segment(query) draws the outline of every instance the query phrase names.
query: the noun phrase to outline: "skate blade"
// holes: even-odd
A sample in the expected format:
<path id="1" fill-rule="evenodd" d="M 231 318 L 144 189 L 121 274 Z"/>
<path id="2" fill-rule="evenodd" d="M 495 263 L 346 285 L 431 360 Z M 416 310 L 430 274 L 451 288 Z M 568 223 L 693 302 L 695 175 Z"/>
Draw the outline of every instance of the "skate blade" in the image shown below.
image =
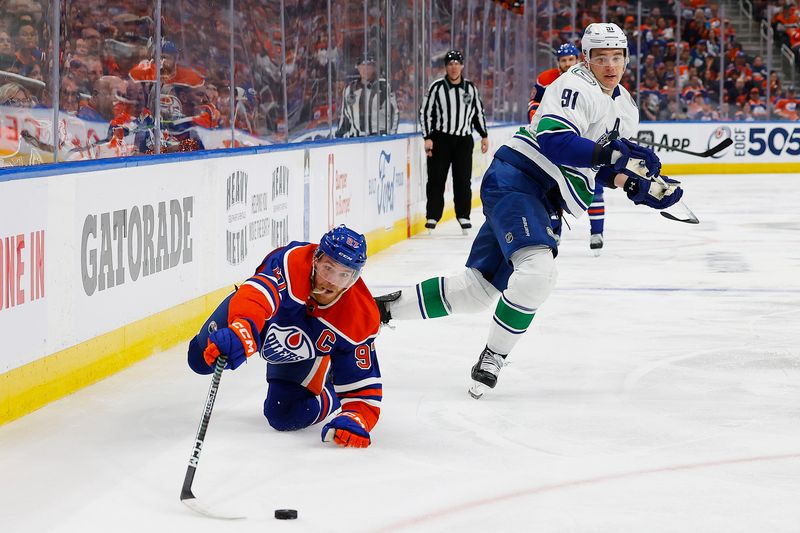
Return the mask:
<path id="1" fill-rule="evenodd" d="M 593 248 L 592 253 L 594 257 L 599 257 L 601 254 L 601 249 L 594 249 Z"/>
<path id="2" fill-rule="evenodd" d="M 469 235 L 469 233 L 468 229 L 464 228 L 462 228 L 461 231 L 462 231 L 462 235 L 465 236 Z"/>
<path id="3" fill-rule="evenodd" d="M 485 385 L 478 382 L 473 381 L 473 385 L 469 388 L 468 393 L 471 397 L 477 400 L 481 398 L 487 388 Z"/>

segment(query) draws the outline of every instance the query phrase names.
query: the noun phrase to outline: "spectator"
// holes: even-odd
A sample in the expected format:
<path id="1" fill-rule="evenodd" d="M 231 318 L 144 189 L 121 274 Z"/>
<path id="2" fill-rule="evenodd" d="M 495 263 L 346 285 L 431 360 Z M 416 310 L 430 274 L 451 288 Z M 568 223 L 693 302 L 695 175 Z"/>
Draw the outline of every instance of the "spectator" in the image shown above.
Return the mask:
<path id="1" fill-rule="evenodd" d="M 779 72 L 775 71 L 770 72 L 769 80 L 770 94 L 773 99 L 777 99 L 778 95 L 782 93 L 781 81 L 779 77 Z"/>
<path id="2" fill-rule="evenodd" d="M 789 43 L 788 44 L 793 51 L 795 55 L 797 64 L 800 64 L 800 26 L 788 30 L 787 35 Z"/>
<path id="3" fill-rule="evenodd" d="M 762 56 L 754 56 L 751 68 L 752 76 L 755 81 L 762 84 L 764 83 L 767 77 L 767 68 L 763 61 Z"/>
<path id="4" fill-rule="evenodd" d="M 69 62 L 65 69 L 64 74 L 69 76 L 74 80 L 78 87 L 80 93 L 90 95 L 92 90 L 92 84 L 90 83 L 89 68 L 88 63 L 73 57 Z"/>
<path id="5" fill-rule="evenodd" d="M 162 92 L 168 92 L 163 86 L 174 85 L 188 87 L 198 87 L 203 85 L 205 81 L 202 75 L 193 68 L 178 64 L 178 48 L 170 41 L 164 41 L 162 45 L 161 58 L 161 74 Z M 156 79 L 154 60 L 143 60 L 130 71 L 129 76 L 136 81 L 147 83 L 154 83 Z"/>
<path id="6" fill-rule="evenodd" d="M 191 89 L 192 93 L 191 95 L 188 115 L 192 117 L 193 122 L 197 125 L 207 129 L 211 129 L 220 128 L 224 125 L 220 111 L 217 108 L 212 102 L 210 95 L 216 95 L 216 87 L 209 86 Z M 213 87 L 213 92 L 209 89 Z"/>
<path id="7" fill-rule="evenodd" d="M 746 83 L 743 77 L 735 78 L 733 85 L 729 86 L 727 90 L 727 99 L 730 104 L 737 105 L 735 104 L 742 105 L 746 101 L 749 95 L 749 91 L 746 87 Z"/>
<path id="8" fill-rule="evenodd" d="M 117 101 L 118 95 L 126 93 L 125 82 L 119 78 L 112 76 L 102 76 L 95 83 L 92 90 L 92 95 L 90 99 L 79 107 L 76 115 L 83 120 L 99 122 L 110 122 L 114 116 L 114 105 Z"/>
<path id="9" fill-rule="evenodd" d="M 698 41 L 696 46 L 692 48 L 690 54 L 689 65 L 697 68 L 698 69 L 705 68 L 706 64 L 706 59 L 711 56 L 707 47 L 708 42 L 704 39 Z"/>
<path id="10" fill-rule="evenodd" d="M 786 37 L 788 30 L 796 28 L 800 25 L 800 19 L 794 5 L 790 2 L 786 2 L 783 7 L 783 9 L 774 16 L 772 20 L 773 27 L 780 41 L 784 44 L 789 44 L 788 40 Z"/>
<path id="11" fill-rule="evenodd" d="M 753 75 L 752 70 L 746 61 L 746 55 L 742 52 L 737 52 L 733 63 L 726 70 L 726 79 L 736 79 L 741 78 L 747 81 L 752 79 Z"/>
<path id="12" fill-rule="evenodd" d="M 31 94 L 24 86 L 15 82 L 10 82 L 0 86 L 0 105 L 12 107 L 34 107 L 37 103 L 35 98 Z"/>
<path id="13" fill-rule="evenodd" d="M 60 110 L 72 115 L 76 115 L 80 107 L 81 99 L 77 83 L 69 76 L 64 76 L 61 80 L 60 86 L 59 103 Z"/>
<path id="14" fill-rule="evenodd" d="M 748 109 L 754 120 L 767 120 L 767 114 L 766 103 L 761 99 L 760 91 L 757 87 L 753 87 L 750 91 L 748 100 L 746 104 L 745 108 Z"/>
<path id="15" fill-rule="evenodd" d="M 87 41 L 79 38 L 75 41 L 74 52 L 67 55 L 68 59 L 66 63 L 68 65 L 71 60 L 74 59 L 84 62 L 88 62 L 89 56 L 89 47 Z"/>
<path id="16" fill-rule="evenodd" d="M 87 50 L 87 55 L 92 54 L 98 56 L 102 53 L 102 45 L 101 47 L 102 40 L 100 32 L 94 28 L 90 27 L 87 27 L 82 29 L 81 36 L 86 44 Z"/>
<path id="17" fill-rule="evenodd" d="M 11 68 L 12 71 L 23 76 L 28 76 L 36 65 L 41 66 L 44 60 L 44 53 L 38 48 L 39 42 L 39 38 L 37 30 L 32 24 L 26 23 L 22 23 L 18 28 L 16 34 L 17 45 L 16 60 Z"/>
<path id="18" fill-rule="evenodd" d="M 796 97 L 794 87 L 790 86 L 787 90 L 786 95 L 782 98 L 778 99 L 775 105 L 774 112 L 780 119 L 794 121 L 798 121 L 798 113 L 797 108 L 798 100 Z"/>
<path id="19" fill-rule="evenodd" d="M 667 41 L 674 41 L 675 37 L 674 30 L 671 26 L 667 25 L 666 19 L 662 16 L 658 16 L 656 24 L 656 29 L 654 33 L 655 38 L 660 39 Z M 657 8 L 653 8 L 654 10 Z"/>
<path id="20" fill-rule="evenodd" d="M 0 70 L 9 71 L 12 67 L 16 59 L 15 57 L 13 43 L 12 45 L 12 40 L 7 31 L 4 30 L 0 30 Z"/>
<path id="21" fill-rule="evenodd" d="M 709 39 L 710 28 L 710 24 L 706 19 L 705 13 L 703 9 L 696 9 L 694 13 L 694 18 L 688 21 L 685 26 L 682 36 L 685 41 L 687 41 L 690 46 L 694 46 L 700 39 Z"/>
<path id="22" fill-rule="evenodd" d="M 653 92 L 644 93 L 643 91 L 642 96 L 641 116 L 640 116 L 642 121 L 655 121 L 659 120 L 659 116 L 661 109 L 661 99 L 657 93 Z"/>

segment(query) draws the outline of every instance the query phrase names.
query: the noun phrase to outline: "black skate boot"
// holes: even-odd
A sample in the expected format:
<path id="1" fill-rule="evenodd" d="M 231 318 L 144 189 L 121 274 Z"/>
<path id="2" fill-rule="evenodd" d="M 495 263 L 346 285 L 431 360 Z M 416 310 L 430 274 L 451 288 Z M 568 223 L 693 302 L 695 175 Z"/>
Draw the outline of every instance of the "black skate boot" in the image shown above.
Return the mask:
<path id="1" fill-rule="evenodd" d="M 380 321 L 382 325 L 388 325 L 392 317 L 388 304 L 397 300 L 401 295 L 401 291 L 396 291 L 391 293 L 375 297 L 374 300 L 379 310 L 380 316 Z"/>
<path id="2" fill-rule="evenodd" d="M 596 257 L 600 255 L 603 247 L 603 236 L 602 232 L 597 234 L 591 234 L 590 239 L 590 249 Z"/>
<path id="3" fill-rule="evenodd" d="M 497 378 L 501 368 L 507 364 L 505 360 L 505 355 L 499 354 L 486 347 L 480 355 L 477 363 L 472 367 L 471 376 L 473 383 L 468 392 L 475 399 L 479 399 L 488 388 L 494 388 L 497 382 Z"/>

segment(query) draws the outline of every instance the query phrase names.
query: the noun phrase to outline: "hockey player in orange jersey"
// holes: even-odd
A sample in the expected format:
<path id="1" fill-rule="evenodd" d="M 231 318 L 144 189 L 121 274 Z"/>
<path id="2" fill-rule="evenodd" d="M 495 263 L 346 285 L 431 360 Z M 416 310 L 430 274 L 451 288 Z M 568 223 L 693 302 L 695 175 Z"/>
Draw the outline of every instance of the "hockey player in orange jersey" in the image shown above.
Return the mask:
<path id="1" fill-rule="evenodd" d="M 266 360 L 268 388 L 263 411 L 269 425 L 279 431 L 299 430 L 324 421 L 330 415 L 336 413 L 322 428 L 322 441 L 348 447 L 367 447 L 371 441 L 370 433 L 378 421 L 382 396 L 382 383 L 374 342 L 379 329 L 379 312 L 369 290 L 360 278 L 360 271 L 366 261 L 366 242 L 363 236 L 343 225 L 326 232 L 319 244 L 294 242 L 268 253 L 251 277 L 221 303 L 189 344 L 188 365 L 197 374 L 213 373 L 216 359 L 222 354 L 228 355 L 227 369 L 236 369 L 256 353 Z"/>

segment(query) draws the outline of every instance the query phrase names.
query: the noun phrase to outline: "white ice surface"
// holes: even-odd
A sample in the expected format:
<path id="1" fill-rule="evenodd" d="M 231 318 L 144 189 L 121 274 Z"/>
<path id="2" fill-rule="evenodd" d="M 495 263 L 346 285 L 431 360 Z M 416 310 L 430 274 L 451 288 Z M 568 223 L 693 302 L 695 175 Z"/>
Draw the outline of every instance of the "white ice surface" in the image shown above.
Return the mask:
<path id="1" fill-rule="evenodd" d="M 0 429 L 0 531 L 9 533 L 44 532 L 338 532 L 343 531 L 796 532 L 800 530 L 800 225 L 795 192 L 800 175 L 693 176 L 685 179 L 686 202 L 702 220 L 697 227 L 666 220 L 650 209 L 632 206 L 620 191 L 607 191 L 606 247 L 597 259 L 588 250 L 588 220 L 582 219 L 565 236 L 558 261 L 559 284 L 510 358 L 496 388 L 477 401 L 467 396 L 469 370 L 485 342 L 490 313 L 421 322 L 405 322 L 384 331 L 377 341 L 385 393 L 382 416 L 367 450 L 331 448 L 320 442 L 318 427 L 287 434 L 268 429 L 262 414 L 264 362 L 259 359 L 224 375 L 194 484 L 195 495 L 224 512 L 245 514 L 246 520 L 222 523 L 191 513 L 178 497 L 210 379 L 192 374 L 186 367 L 184 345 L 161 353 Z M 438 274 L 459 271 L 471 244 L 451 222 L 371 258 L 364 278 L 376 294 Z M 272 518 L 274 508 L 297 508 L 300 519 L 283 523 Z"/>

